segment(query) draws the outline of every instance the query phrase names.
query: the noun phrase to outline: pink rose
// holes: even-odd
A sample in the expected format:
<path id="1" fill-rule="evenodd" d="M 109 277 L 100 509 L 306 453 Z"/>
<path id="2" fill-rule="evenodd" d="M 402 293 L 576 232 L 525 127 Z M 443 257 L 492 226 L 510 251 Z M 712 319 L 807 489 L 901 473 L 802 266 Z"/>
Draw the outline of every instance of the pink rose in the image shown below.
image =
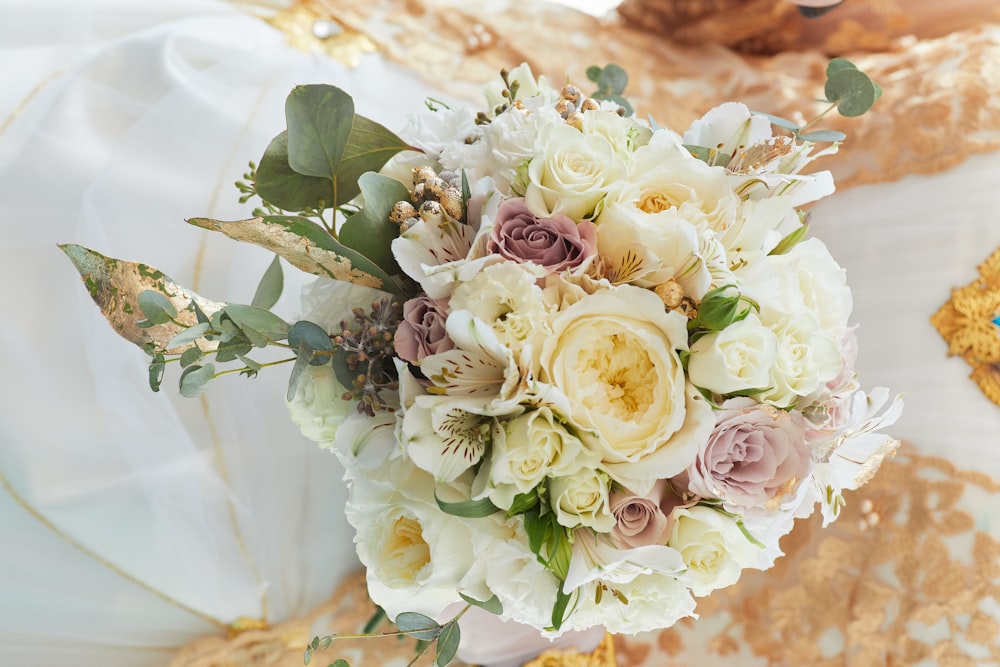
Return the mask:
<path id="1" fill-rule="evenodd" d="M 436 302 L 425 295 L 421 295 L 405 302 L 403 308 L 403 317 L 396 330 L 394 342 L 396 353 L 401 359 L 415 364 L 427 356 L 452 349 L 454 345 L 445 330 L 446 315 L 440 311 Z"/>
<path id="2" fill-rule="evenodd" d="M 672 508 L 680 499 L 669 489 L 665 480 L 658 480 L 646 496 L 636 495 L 624 488 L 616 488 L 610 495 L 609 506 L 616 523 L 610 534 L 612 540 L 618 548 L 625 549 L 651 545 L 661 545 L 666 543 L 667 535 L 667 516 Z"/>
<path id="3" fill-rule="evenodd" d="M 556 273 L 579 266 L 596 253 L 596 229 L 589 220 L 578 223 L 563 215 L 558 215 L 548 218 L 536 218 L 530 211 L 522 198 L 505 200 L 499 207 L 496 219 L 487 244 L 487 251 L 517 262 L 532 262 L 544 268 L 551 273 Z"/>
<path id="4" fill-rule="evenodd" d="M 785 495 L 792 493 L 810 472 L 813 465 L 805 437 L 808 424 L 802 415 L 795 411 L 785 411 L 745 398 L 737 398 L 726 402 L 717 416 L 715 429 L 687 471 L 688 491 L 703 498 L 717 498 L 737 506 L 775 507 Z"/>

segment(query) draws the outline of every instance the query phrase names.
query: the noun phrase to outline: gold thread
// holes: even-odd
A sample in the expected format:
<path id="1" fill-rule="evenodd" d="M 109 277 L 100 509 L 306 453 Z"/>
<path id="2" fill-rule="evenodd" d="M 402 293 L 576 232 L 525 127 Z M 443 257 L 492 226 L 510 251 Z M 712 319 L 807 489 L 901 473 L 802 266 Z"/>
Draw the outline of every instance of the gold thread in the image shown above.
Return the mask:
<path id="1" fill-rule="evenodd" d="M 166 594 L 125 571 L 65 533 L 34 507 L 14 489 L 4 473 L 0 469 L 0 483 L 17 504 L 50 531 L 76 549 L 123 578 L 177 608 L 201 619 L 224 630 L 228 630 L 230 626 L 223 622 L 205 613 L 195 609 Z"/>
<path id="2" fill-rule="evenodd" d="M 60 69 L 50 74 L 35 86 L 15 108 L 8 116 L 0 126 L 0 137 L 4 134 L 30 103 L 46 86 L 65 72 L 65 69 Z"/>

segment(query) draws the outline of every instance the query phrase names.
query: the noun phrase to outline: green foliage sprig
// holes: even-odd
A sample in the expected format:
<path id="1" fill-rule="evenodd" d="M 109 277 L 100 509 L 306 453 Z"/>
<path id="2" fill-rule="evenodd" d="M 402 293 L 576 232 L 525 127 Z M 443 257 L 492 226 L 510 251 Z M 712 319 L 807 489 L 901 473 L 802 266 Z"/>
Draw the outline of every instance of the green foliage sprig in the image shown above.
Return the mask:
<path id="1" fill-rule="evenodd" d="M 627 72 L 620 66 L 612 63 L 602 68 L 595 65 L 587 68 L 586 75 L 589 80 L 597 84 L 598 90 L 591 95 L 592 99 L 615 102 L 624 110 L 624 115 L 629 116 L 633 115 L 634 111 L 633 107 L 623 94 L 628 82 Z"/>

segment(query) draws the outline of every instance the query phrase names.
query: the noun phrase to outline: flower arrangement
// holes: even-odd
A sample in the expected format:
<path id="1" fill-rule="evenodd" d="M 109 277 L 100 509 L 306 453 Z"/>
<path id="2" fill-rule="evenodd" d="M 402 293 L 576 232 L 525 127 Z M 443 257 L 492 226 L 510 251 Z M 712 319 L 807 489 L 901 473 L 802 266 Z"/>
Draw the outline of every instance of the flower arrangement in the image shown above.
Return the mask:
<path id="1" fill-rule="evenodd" d="M 266 247 L 299 269 L 321 276 L 303 293 L 304 318 L 291 324 L 269 311 L 281 289 L 281 263 L 276 257 L 250 306 L 212 302 L 191 293 L 150 267 L 103 257 L 80 246 L 64 246 L 111 322 L 151 355 L 150 384 L 157 390 L 168 362 L 179 362 L 181 394 L 196 395 L 219 374 L 236 371 L 252 376 L 269 364 L 293 363 L 286 401 L 304 435 L 332 449 L 344 463 L 350 494 L 347 510 L 373 599 L 404 632 L 438 643 L 437 663 L 447 664 L 459 639 L 457 624 L 437 621 L 454 602 L 478 606 L 550 634 L 602 625 L 613 633 L 634 633 L 670 625 L 695 611 L 695 598 L 735 583 L 745 568 L 767 569 L 780 554 L 779 540 L 818 505 L 826 523 L 837 517 L 845 491 L 863 484 L 898 443 L 876 430 L 893 422 L 902 406 L 882 388 L 865 394 L 855 377 L 851 298 L 844 271 L 808 229 L 800 207 L 834 192 L 830 173 L 803 171 L 844 137 L 728 103 L 710 111 L 682 134 L 631 117 L 620 67 L 588 69 L 599 90 L 588 98 L 574 85 L 555 89 L 521 65 L 487 90 L 488 111 L 453 109 L 432 101 L 398 136 L 355 113 L 349 95 L 331 86 L 300 86 L 287 99 L 288 126 L 238 184 L 245 199 L 262 198 L 256 217 L 235 223 L 193 218 L 191 223 Z M 845 60 L 831 62 L 826 99 L 847 116 L 863 113 L 880 94 L 877 85 Z M 255 348 L 285 348 L 292 356 L 266 363 L 249 358 Z M 314 640 L 306 654 L 330 644 L 334 636 Z M 208 356 L 239 367 L 218 372 Z"/>

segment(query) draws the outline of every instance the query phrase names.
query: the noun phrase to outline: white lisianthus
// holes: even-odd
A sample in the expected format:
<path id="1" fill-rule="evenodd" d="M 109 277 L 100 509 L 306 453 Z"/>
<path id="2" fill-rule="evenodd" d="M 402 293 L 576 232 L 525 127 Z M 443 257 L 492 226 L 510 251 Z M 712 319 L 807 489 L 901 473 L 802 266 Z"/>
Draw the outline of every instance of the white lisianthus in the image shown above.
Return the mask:
<path id="1" fill-rule="evenodd" d="M 692 593 L 696 596 L 706 595 L 714 590 L 731 585 L 739 579 L 742 569 L 756 563 L 761 549 L 748 540 L 733 519 L 709 507 L 694 506 L 687 508 L 675 508 L 670 517 L 672 526 L 667 544 L 680 552 L 687 568 L 683 577 L 689 583 Z"/>
<path id="2" fill-rule="evenodd" d="M 840 373 L 843 363 L 838 345 L 824 334 L 811 313 L 797 315 L 791 314 L 782 316 L 768 327 L 775 333 L 777 341 L 777 355 L 771 370 L 767 390 L 758 395 L 759 400 L 784 408 L 792 406 L 799 398 L 808 396 Z"/>
<path id="3" fill-rule="evenodd" d="M 582 468 L 572 475 L 551 479 L 549 485 L 550 502 L 560 524 L 569 528 L 585 526 L 599 532 L 609 532 L 616 522 L 609 507 L 610 480 L 604 472 L 591 468 Z"/>
<path id="4" fill-rule="evenodd" d="M 757 316 L 751 312 L 744 320 L 733 323 L 722 331 L 707 334 L 697 340 L 691 347 L 688 368 L 689 378 L 694 385 L 722 395 L 749 389 L 761 389 L 769 386 L 770 370 L 777 357 L 777 340 L 774 333 L 762 324 Z"/>
<path id="5" fill-rule="evenodd" d="M 489 162 L 487 172 L 494 179 L 497 189 L 502 192 L 510 192 L 512 185 L 517 177 L 519 167 L 534 155 L 535 138 L 543 126 L 560 124 L 564 122 L 560 115 L 550 105 L 544 104 L 541 98 L 530 98 L 522 102 L 523 108 L 511 108 L 495 118 L 487 125 L 482 127 L 483 138 L 480 143 L 487 151 Z M 468 169 L 468 163 L 457 162 L 449 168 L 456 170 Z M 447 166 L 450 155 L 446 154 L 443 158 Z"/>
<path id="6" fill-rule="evenodd" d="M 595 587 L 600 584 L 589 584 L 581 589 L 578 605 L 563 627 L 567 629 L 581 630 L 597 625 L 602 625 L 613 634 L 634 634 L 670 627 L 682 618 L 694 616 L 696 603 L 685 583 L 673 575 L 653 573 L 640 575 L 627 583 L 612 586 L 628 603 L 621 602 L 610 590 L 603 591 L 598 604 Z"/>
<path id="7" fill-rule="evenodd" d="M 547 477 L 562 477 L 571 476 L 584 467 L 596 468 L 601 456 L 585 447 L 578 437 L 568 431 L 549 406 L 543 406 L 501 423 L 493 431 L 489 462 L 481 468 L 473 492 L 476 497 L 487 493 L 494 504 L 503 509 L 509 509 L 516 494 L 529 492 Z"/>
<path id="8" fill-rule="evenodd" d="M 638 148 L 647 144 L 653 132 L 647 127 L 638 123 L 634 118 L 621 116 L 617 114 L 604 111 L 592 110 L 583 113 L 581 124 L 583 133 L 600 135 L 606 139 L 620 156 L 627 160 L 629 155 Z"/>
<path id="9" fill-rule="evenodd" d="M 626 172 L 625 163 L 608 140 L 597 134 L 584 134 L 569 125 L 542 126 L 536 138 L 534 155 L 528 167 L 528 178 L 524 198 L 532 213 L 540 218 L 561 214 L 578 221 L 592 217 L 609 189 L 623 178 Z"/>
<path id="10" fill-rule="evenodd" d="M 534 339 L 547 333 L 547 314 L 542 295 L 542 290 L 536 284 L 537 279 L 545 275 L 544 270 L 531 264 L 521 264 L 510 261 L 502 261 L 486 267 L 474 277 L 455 288 L 449 303 L 451 310 L 465 310 L 492 328 L 499 342 L 510 349 L 516 354 Z"/>
<path id="11" fill-rule="evenodd" d="M 449 108 L 441 107 L 432 113 L 410 114 L 405 125 L 399 132 L 399 136 L 412 146 L 422 150 L 426 160 L 427 155 L 434 160 L 438 159 L 442 152 L 455 145 L 467 146 L 482 133 L 476 122 L 476 112 L 466 107 Z"/>
<path id="12" fill-rule="evenodd" d="M 584 442 L 601 454 L 605 469 L 617 478 L 652 482 L 681 472 L 694 459 L 700 442 L 706 439 L 715 423 L 710 406 L 693 390 L 689 392 L 677 350 L 687 348 L 686 317 L 677 313 L 665 313 L 660 299 L 648 290 L 626 285 L 586 296 L 556 315 L 552 322 L 553 334 L 545 340 L 540 357 L 543 380 L 557 387 L 569 400 L 572 421 L 589 432 L 580 432 Z M 641 494 L 643 483 L 628 486 Z"/>
<path id="13" fill-rule="evenodd" d="M 346 418 L 357 411 L 354 401 L 342 399 L 347 390 L 338 380 L 331 364 L 321 366 L 306 366 L 301 375 L 294 396 L 290 401 L 286 401 L 291 419 L 300 429 L 304 436 L 326 448 L 330 448 L 339 428 Z"/>

